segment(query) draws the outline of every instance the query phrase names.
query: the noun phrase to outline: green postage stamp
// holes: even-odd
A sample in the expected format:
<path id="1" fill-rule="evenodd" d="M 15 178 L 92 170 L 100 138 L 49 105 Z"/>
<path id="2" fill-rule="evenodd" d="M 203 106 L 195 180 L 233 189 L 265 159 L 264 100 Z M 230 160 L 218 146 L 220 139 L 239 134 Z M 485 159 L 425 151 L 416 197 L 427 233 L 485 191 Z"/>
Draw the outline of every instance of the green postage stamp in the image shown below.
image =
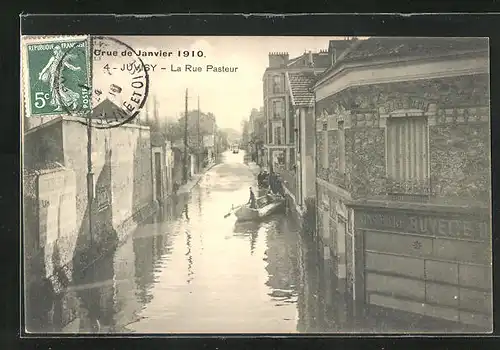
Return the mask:
<path id="1" fill-rule="evenodd" d="M 27 117 L 33 117 L 65 115 L 84 115 L 91 111 L 91 60 L 89 44 L 90 40 L 88 36 L 74 36 L 70 37 L 22 37 L 23 63 L 22 69 L 24 82 L 22 91 L 24 112 Z"/>

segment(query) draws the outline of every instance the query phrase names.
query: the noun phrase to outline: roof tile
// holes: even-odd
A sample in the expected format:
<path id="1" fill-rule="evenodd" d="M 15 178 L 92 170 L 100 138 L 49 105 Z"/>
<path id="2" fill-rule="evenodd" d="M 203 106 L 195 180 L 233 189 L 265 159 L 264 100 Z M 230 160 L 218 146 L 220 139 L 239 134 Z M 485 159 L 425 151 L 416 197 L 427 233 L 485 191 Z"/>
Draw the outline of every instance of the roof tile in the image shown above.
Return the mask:
<path id="1" fill-rule="evenodd" d="M 315 94 L 309 89 L 316 80 L 316 75 L 309 73 L 289 73 L 289 78 L 293 99 L 296 106 L 309 106 Z"/>

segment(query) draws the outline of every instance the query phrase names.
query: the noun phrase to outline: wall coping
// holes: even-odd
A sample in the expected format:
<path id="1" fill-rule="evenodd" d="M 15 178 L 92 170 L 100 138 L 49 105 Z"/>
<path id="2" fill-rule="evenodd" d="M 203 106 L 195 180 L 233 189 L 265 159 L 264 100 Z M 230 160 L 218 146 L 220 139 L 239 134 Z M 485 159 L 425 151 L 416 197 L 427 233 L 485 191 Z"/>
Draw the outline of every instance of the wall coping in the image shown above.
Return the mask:
<path id="1" fill-rule="evenodd" d="M 35 132 L 44 128 L 62 121 L 77 122 L 84 122 L 87 118 L 82 117 L 68 116 L 63 115 L 56 118 L 50 120 L 42 124 L 36 126 L 24 132 L 24 136 Z M 146 130 L 150 130 L 150 126 L 145 126 L 134 124 L 124 124 L 119 127 Z"/>

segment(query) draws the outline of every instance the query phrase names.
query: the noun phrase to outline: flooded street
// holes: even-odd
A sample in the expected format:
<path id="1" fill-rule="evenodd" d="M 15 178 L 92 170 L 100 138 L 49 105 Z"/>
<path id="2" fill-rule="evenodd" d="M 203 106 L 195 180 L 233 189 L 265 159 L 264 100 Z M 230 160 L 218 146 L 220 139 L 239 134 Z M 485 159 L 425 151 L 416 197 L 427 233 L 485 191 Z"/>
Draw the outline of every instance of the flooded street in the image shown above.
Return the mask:
<path id="1" fill-rule="evenodd" d="M 35 294 L 37 308 L 48 310 L 47 323 L 39 329 L 45 332 L 84 333 L 313 333 L 396 332 L 406 329 L 430 330 L 437 326 L 447 329 L 445 324 L 424 323 L 419 325 L 384 313 L 378 316 L 365 314 L 355 320 L 353 306 L 347 294 L 339 293 L 330 263 L 319 257 L 318 248 L 308 235 L 300 231 L 291 213 L 277 213 L 260 222 L 237 223 L 234 215 L 227 215 L 233 205 L 237 206 L 247 200 L 249 186 L 257 188 L 252 169 L 243 162 L 243 154 L 226 153 L 222 162 L 206 172 L 191 192 L 178 195 L 155 216 L 139 226 L 131 233 L 126 241 L 99 258 L 89 268 L 74 272 L 74 279 L 62 296 L 51 301 L 38 297 L 42 292 Z"/>
<path id="2" fill-rule="evenodd" d="M 101 332 L 178 333 L 186 332 L 197 333 L 213 332 L 222 333 L 282 333 L 326 331 L 325 326 L 317 325 L 306 312 L 311 301 L 316 302 L 318 297 L 310 288 L 314 278 L 305 271 L 318 266 L 308 259 L 308 244 L 302 237 L 291 215 L 277 214 L 262 222 L 237 223 L 234 215 L 226 216 L 232 205 L 238 205 L 247 200 L 249 186 L 256 188 L 255 177 L 249 167 L 243 163 L 243 154 L 228 153 L 223 162 L 207 172 L 189 194 L 183 194 L 153 220 L 140 226 L 123 245 L 119 246 L 114 253 L 100 259 L 94 267 L 94 273 L 87 272 L 82 284 L 73 288 L 81 291 L 81 313 L 90 319 L 86 322 L 80 318 L 79 332 L 86 330 L 84 324 L 97 324 Z"/>

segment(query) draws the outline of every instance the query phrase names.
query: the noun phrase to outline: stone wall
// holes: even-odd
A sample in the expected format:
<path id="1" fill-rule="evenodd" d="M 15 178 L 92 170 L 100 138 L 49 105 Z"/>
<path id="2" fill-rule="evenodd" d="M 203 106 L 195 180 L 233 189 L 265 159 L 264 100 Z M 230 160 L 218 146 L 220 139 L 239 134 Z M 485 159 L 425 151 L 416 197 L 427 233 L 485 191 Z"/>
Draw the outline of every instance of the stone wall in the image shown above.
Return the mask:
<path id="1" fill-rule="evenodd" d="M 40 328 L 39 322 L 45 308 L 49 309 L 51 307 L 36 299 L 39 293 L 47 293 L 47 299 L 52 295 L 60 295 L 68 286 L 71 279 L 73 253 L 76 249 L 78 232 L 76 218 L 76 192 L 75 175 L 72 170 L 57 165 L 49 169 L 43 169 L 26 174 L 23 178 L 24 184 L 24 229 L 23 233 L 25 270 L 24 270 L 27 319 L 27 327 L 31 330 L 36 330 Z M 72 317 L 67 313 L 59 316 L 67 320 Z M 44 286 L 49 288 L 43 291 Z"/>
<path id="2" fill-rule="evenodd" d="M 467 326 L 471 325 L 486 330 L 491 329 L 491 232 L 489 226 L 490 169 L 489 86 L 488 75 L 466 76 L 380 84 L 352 87 L 318 101 L 315 110 L 316 117 L 317 201 L 318 210 L 317 229 L 323 248 L 330 252 L 332 268 L 339 278 L 345 278 L 347 290 L 357 295 L 367 305 L 393 310 L 450 321 Z M 399 202 L 387 194 L 386 155 L 386 123 L 392 111 L 413 111 L 427 116 L 430 187 L 430 196 L 423 198 L 424 204 Z M 345 178 L 339 174 L 339 143 L 337 137 L 341 120 L 345 134 Z M 347 217 L 347 231 L 339 230 L 341 222 L 338 210 L 342 201 L 348 203 L 347 213 L 355 208 L 354 221 Z M 412 224 L 402 224 L 404 215 L 417 217 L 424 215 L 422 232 L 411 231 Z M 365 200 L 371 203 L 371 215 L 378 219 L 362 224 L 368 208 L 361 209 Z M 329 167 L 324 170 L 321 162 L 324 147 L 328 147 Z M 329 144 L 325 146 L 323 129 L 326 123 Z M 461 205 L 477 208 L 458 212 Z M 340 244 L 345 244 L 343 256 Z M 404 203 L 406 211 L 399 209 Z M 340 266 L 345 260 L 345 270 Z"/>
<path id="3" fill-rule="evenodd" d="M 110 189 L 108 201 L 114 205 L 108 207 L 112 226 L 116 228 L 146 206 L 151 205 L 153 197 L 150 133 L 148 128 L 132 124 L 117 128 L 101 130 L 94 129 L 92 133 L 92 158 L 96 198 L 100 189 Z M 66 166 L 75 170 L 77 187 L 77 220 L 81 224 L 87 210 L 87 184 L 86 180 L 87 166 L 87 155 L 85 151 L 87 143 L 86 127 L 72 120 L 64 120 L 64 153 Z"/>
<path id="4" fill-rule="evenodd" d="M 488 203 L 490 195 L 490 143 L 489 126 L 487 122 L 437 125 L 429 128 L 430 134 L 430 154 L 431 182 L 434 194 L 438 196 L 460 197 L 471 198 L 478 202 Z"/>
<path id="5" fill-rule="evenodd" d="M 346 185 L 340 183 L 340 187 L 350 190 L 353 197 L 365 197 L 374 195 L 378 195 L 384 192 L 386 167 L 385 169 L 385 147 L 384 130 L 380 128 L 361 127 L 346 130 L 345 142 L 346 146 Z"/>
<path id="6" fill-rule="evenodd" d="M 26 309 L 31 310 L 27 317 L 30 330 L 41 329 L 43 323 L 66 324 L 71 321 L 75 308 L 67 305 L 78 303 L 74 294 L 64 292 L 73 279 L 75 274 L 86 269 L 89 263 L 105 252 L 109 245 L 125 239 L 132 228 L 157 209 L 152 203 L 153 195 L 149 129 L 135 125 L 105 130 L 92 129 L 92 155 L 94 187 L 94 203 L 88 206 L 87 177 L 87 128 L 73 118 L 64 117 L 55 120 L 46 125 L 33 129 L 25 135 L 24 150 L 25 159 L 24 210 L 26 263 Z M 93 216 L 93 228 L 89 230 L 89 211 Z M 48 296 L 46 300 L 37 301 L 37 296 L 41 293 Z M 55 309 L 65 304 L 62 315 Z M 47 315 L 51 315 L 60 319 L 47 321 Z"/>
<path id="7" fill-rule="evenodd" d="M 62 126 L 59 119 L 55 120 L 54 119 L 43 126 L 39 126 L 31 130 L 26 134 L 24 135 L 23 144 L 23 160 L 25 169 L 42 169 L 46 168 L 48 164 L 57 163 L 64 164 L 63 143 L 63 137 Z"/>
<path id="8" fill-rule="evenodd" d="M 436 198 L 461 198 L 465 200 L 482 201 L 485 205 L 489 196 L 490 181 L 489 136 L 488 77 L 484 75 L 478 75 L 405 82 L 391 83 L 354 87 L 317 102 L 316 107 L 316 160 L 320 160 L 323 154 L 324 144 L 322 126 L 327 121 L 323 115 L 328 114 L 328 138 L 329 168 L 324 170 L 321 164 L 317 164 L 317 177 L 331 183 L 349 190 L 354 198 L 372 197 L 386 194 L 385 126 L 379 117 L 389 109 L 415 108 L 412 101 L 421 101 L 419 108 L 427 108 L 430 102 L 438 107 L 428 116 L 430 164 L 431 192 Z M 346 173 L 345 179 L 338 171 L 338 153 L 337 130 L 330 125 L 340 116 L 339 108 L 345 121 L 345 151 Z M 416 98 L 415 91 L 422 92 Z"/>

